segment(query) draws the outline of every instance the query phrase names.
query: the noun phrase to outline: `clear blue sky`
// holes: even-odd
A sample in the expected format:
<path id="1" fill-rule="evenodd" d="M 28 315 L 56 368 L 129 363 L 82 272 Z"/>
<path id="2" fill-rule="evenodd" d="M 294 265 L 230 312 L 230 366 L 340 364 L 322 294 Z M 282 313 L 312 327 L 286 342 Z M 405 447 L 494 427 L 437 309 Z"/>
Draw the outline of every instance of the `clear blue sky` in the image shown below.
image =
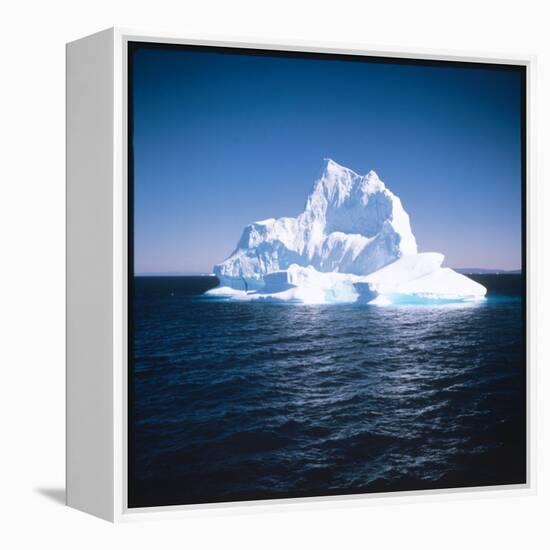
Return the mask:
<path id="1" fill-rule="evenodd" d="M 232 252 L 246 223 L 271 217 L 294 216 L 303 210 L 308 192 L 320 174 L 324 157 L 329 157 L 361 174 L 373 169 L 401 200 L 409 214 L 420 251 L 444 252 L 447 266 L 515 269 L 521 266 L 521 143 L 520 72 L 491 69 L 394 64 L 228 54 L 221 52 L 139 48 L 134 52 L 133 75 L 134 103 L 135 273 L 208 272 Z"/>

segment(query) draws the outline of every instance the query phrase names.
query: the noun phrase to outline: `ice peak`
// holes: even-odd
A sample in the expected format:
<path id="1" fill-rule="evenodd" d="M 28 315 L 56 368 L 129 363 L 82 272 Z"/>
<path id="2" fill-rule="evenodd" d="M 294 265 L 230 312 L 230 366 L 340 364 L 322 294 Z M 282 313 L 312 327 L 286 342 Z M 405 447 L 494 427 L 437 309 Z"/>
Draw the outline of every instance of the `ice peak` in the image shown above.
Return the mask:
<path id="1" fill-rule="evenodd" d="M 370 170 L 365 177 L 367 178 L 365 179 L 379 179 L 378 173 L 373 170 Z"/>
<path id="2" fill-rule="evenodd" d="M 339 164 L 331 159 L 325 159 L 325 167 L 321 177 L 317 181 L 312 194 L 308 203 L 309 205 L 323 203 L 325 199 L 327 204 L 339 209 L 345 204 L 361 203 L 364 206 L 368 203 L 369 197 L 377 193 L 383 193 L 389 197 L 393 196 L 374 170 L 369 171 L 366 175 L 363 176 L 346 167 Z"/>
<path id="3" fill-rule="evenodd" d="M 310 265 L 322 272 L 344 272 L 359 275 L 366 275 L 406 255 L 417 254 L 417 245 L 409 223 L 409 218 L 400 201 L 384 184 L 373 170 L 362 176 L 327 157 L 322 175 L 315 183 L 306 203 L 305 210 L 295 218 L 268 219 L 248 225 L 244 230 L 235 252 L 223 262 L 214 267 L 216 275 L 228 285 L 242 285 L 242 277 L 246 279 L 249 286 L 262 287 L 264 275 L 286 269 L 293 264 L 306 267 Z"/>
<path id="4" fill-rule="evenodd" d="M 325 158 L 322 174 L 318 182 L 332 195 L 336 192 L 341 195 L 349 195 L 352 190 L 357 189 L 365 193 L 372 193 L 386 189 L 385 185 L 374 170 L 370 170 L 366 175 L 362 176 L 353 170 L 336 162 L 330 158 Z"/>
<path id="5" fill-rule="evenodd" d="M 357 176 L 355 172 L 349 168 L 342 165 L 330 158 L 324 158 L 324 164 L 322 174 L 322 178 L 328 176 L 336 176 L 340 175 L 351 174 Z"/>
<path id="6" fill-rule="evenodd" d="M 324 169 L 320 178 L 315 184 L 313 195 L 319 195 L 323 197 L 330 203 L 335 203 L 341 205 L 349 197 L 353 190 L 357 187 L 357 183 L 361 180 L 360 176 L 350 169 L 339 164 L 331 159 L 325 159 L 325 164 Z"/>
<path id="7" fill-rule="evenodd" d="M 362 179 L 361 186 L 364 193 L 369 194 L 380 192 L 387 190 L 387 189 L 384 183 L 379 177 L 377 173 L 373 170 L 370 170 Z"/>

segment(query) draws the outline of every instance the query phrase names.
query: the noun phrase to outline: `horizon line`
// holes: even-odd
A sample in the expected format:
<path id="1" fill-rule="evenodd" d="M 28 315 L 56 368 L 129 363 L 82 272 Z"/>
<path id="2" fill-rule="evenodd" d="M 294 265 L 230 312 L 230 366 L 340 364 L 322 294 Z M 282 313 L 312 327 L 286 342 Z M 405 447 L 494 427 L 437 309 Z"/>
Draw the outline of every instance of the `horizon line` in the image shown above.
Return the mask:
<path id="1" fill-rule="evenodd" d="M 522 267 L 509 269 L 497 268 L 467 267 L 463 268 L 459 267 L 450 267 L 450 269 L 468 274 L 488 274 L 523 273 Z M 165 277 L 176 276 L 217 276 L 211 272 L 199 271 L 195 272 L 191 271 L 161 271 L 157 272 L 153 271 L 144 271 L 142 272 L 134 272 L 133 277 L 154 276 L 161 276 Z M 475 273 L 477 272 L 484 272 L 482 273 Z"/>

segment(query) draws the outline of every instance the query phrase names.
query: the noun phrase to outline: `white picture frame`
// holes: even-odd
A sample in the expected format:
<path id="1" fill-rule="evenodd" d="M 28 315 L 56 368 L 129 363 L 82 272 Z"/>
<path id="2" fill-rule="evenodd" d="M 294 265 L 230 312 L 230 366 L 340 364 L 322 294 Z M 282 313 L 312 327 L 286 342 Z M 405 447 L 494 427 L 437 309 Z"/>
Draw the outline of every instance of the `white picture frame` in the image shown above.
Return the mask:
<path id="1" fill-rule="evenodd" d="M 349 44 L 242 40 L 238 41 L 219 38 L 181 37 L 111 28 L 73 42 L 67 45 L 67 325 L 67 372 L 66 484 L 68 505 L 112 522 L 192 513 L 233 513 L 243 507 L 248 510 L 276 509 L 282 506 L 308 507 L 345 506 L 378 502 L 423 499 L 467 498 L 503 494 L 527 495 L 535 491 L 534 417 L 533 310 L 534 269 L 532 260 L 535 188 L 533 169 L 533 85 L 535 58 L 527 56 L 506 56 L 403 49 L 371 49 L 362 44 Z M 127 354 L 128 328 L 127 305 L 127 206 L 128 202 L 127 129 L 127 44 L 132 41 L 324 53 L 331 53 L 434 60 L 523 65 L 527 75 L 526 187 L 527 207 L 527 420 L 527 484 L 509 486 L 472 488 L 259 501 L 227 504 L 209 504 L 129 509 L 127 503 Z"/>

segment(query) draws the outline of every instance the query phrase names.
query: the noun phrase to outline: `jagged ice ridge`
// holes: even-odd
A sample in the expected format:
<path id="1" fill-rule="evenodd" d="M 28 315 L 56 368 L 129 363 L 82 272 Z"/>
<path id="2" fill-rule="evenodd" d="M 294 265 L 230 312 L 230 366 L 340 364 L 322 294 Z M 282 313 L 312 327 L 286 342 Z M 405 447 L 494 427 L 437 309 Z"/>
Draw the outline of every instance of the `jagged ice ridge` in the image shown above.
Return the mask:
<path id="1" fill-rule="evenodd" d="M 484 297 L 486 290 L 482 285 L 448 268 L 442 268 L 443 255 L 436 253 L 418 253 L 416 240 L 412 232 L 409 218 L 398 197 L 389 190 L 373 170 L 363 177 L 327 158 L 322 175 L 315 183 L 303 212 L 294 218 L 286 217 L 255 222 L 245 228 L 236 248 L 226 260 L 214 267 L 214 272 L 220 281 L 220 286 L 210 291 L 209 295 L 244 300 L 282 300 L 307 303 L 357 302 L 384 305 L 392 303 L 413 303 L 425 301 L 453 301 L 476 300 Z"/>

